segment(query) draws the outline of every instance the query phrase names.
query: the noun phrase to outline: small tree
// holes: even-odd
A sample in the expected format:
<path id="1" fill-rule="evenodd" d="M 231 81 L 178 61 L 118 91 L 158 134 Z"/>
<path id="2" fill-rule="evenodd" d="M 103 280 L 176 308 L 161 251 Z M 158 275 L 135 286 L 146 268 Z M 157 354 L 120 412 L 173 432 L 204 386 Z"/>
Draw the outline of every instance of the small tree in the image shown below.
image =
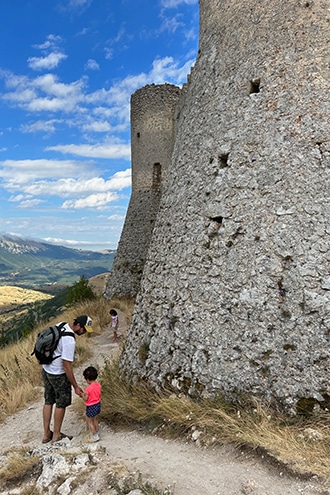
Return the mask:
<path id="1" fill-rule="evenodd" d="M 83 274 L 78 281 L 73 286 L 68 288 L 68 303 L 73 304 L 79 301 L 95 299 L 95 294 L 91 288 L 88 284 L 88 280 Z"/>

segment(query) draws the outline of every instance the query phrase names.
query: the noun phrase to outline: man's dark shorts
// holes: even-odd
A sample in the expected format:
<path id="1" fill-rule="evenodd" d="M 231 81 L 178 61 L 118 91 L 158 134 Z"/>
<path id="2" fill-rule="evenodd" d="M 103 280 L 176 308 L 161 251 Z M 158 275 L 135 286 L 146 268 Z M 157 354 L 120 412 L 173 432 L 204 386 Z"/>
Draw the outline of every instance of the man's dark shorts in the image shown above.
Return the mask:
<path id="1" fill-rule="evenodd" d="M 65 408 L 71 405 L 72 399 L 71 383 L 69 381 L 66 374 L 57 375 L 53 375 L 48 373 L 43 370 L 42 374 L 44 382 L 44 396 L 45 404 L 50 405 L 56 404 L 56 408 Z"/>

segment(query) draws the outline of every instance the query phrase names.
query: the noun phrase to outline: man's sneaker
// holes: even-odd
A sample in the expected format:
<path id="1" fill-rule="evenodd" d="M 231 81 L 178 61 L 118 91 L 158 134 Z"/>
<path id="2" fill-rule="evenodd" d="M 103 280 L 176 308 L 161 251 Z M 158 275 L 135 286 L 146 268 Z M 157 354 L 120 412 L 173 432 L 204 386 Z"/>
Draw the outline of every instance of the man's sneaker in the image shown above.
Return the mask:
<path id="1" fill-rule="evenodd" d="M 94 434 L 93 435 L 93 440 L 94 442 L 98 442 L 100 439 L 99 433 L 98 432 Z"/>

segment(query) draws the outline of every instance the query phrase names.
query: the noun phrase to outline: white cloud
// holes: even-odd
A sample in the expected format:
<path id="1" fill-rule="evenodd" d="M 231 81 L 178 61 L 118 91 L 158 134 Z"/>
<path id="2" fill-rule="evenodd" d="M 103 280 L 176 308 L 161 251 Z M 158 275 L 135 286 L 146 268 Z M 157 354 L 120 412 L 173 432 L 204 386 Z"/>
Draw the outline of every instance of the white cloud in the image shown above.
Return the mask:
<path id="1" fill-rule="evenodd" d="M 20 128 L 23 133 L 30 133 L 43 132 L 49 134 L 53 134 L 56 130 L 56 124 L 60 123 L 62 121 L 57 119 L 56 119 L 52 119 L 47 121 L 38 120 L 30 124 L 26 124 L 21 126 Z"/>
<path id="2" fill-rule="evenodd" d="M 161 28 L 160 26 L 159 32 L 163 32 L 167 31 L 171 34 L 175 33 L 178 28 L 184 26 L 184 23 L 183 23 L 179 21 L 177 16 L 175 16 L 170 18 L 168 17 L 164 17 L 162 23 Z"/>
<path id="3" fill-rule="evenodd" d="M 93 194 L 84 198 L 78 199 L 68 200 L 63 203 L 62 208 L 65 209 L 78 209 L 87 208 L 98 209 L 106 206 L 110 203 L 118 200 L 118 194 L 113 192 L 109 192 L 107 193 Z"/>
<path id="4" fill-rule="evenodd" d="M 125 217 L 126 216 L 122 215 L 114 214 L 115 215 L 111 215 L 107 217 L 108 219 L 108 220 L 112 221 L 116 220 L 114 221 L 124 221 Z"/>
<path id="5" fill-rule="evenodd" d="M 25 199 L 25 196 L 21 194 L 19 194 L 15 196 L 11 196 L 9 199 L 10 202 L 19 202 Z"/>
<path id="6" fill-rule="evenodd" d="M 49 70 L 58 67 L 61 61 L 66 59 L 68 56 L 59 49 L 59 45 L 62 41 L 62 37 L 51 34 L 47 36 L 45 43 L 34 45 L 32 46 L 37 49 L 43 52 L 43 56 L 39 57 L 29 57 L 27 61 L 30 68 L 34 70 Z"/>
<path id="7" fill-rule="evenodd" d="M 3 162 L 5 167 L 0 170 L 0 175 L 7 181 L 4 185 L 7 190 L 18 194 L 13 194 L 8 201 L 17 203 L 20 208 L 34 207 L 50 198 L 68 198 L 62 205 L 62 209 L 77 209 L 90 208 L 101 209 L 119 199 L 118 192 L 131 186 L 131 168 L 119 171 L 107 180 L 101 177 L 85 177 L 91 170 L 87 165 L 67 161 L 59 162 L 40 160 L 41 161 Z"/>
<path id="8" fill-rule="evenodd" d="M 103 144 L 91 145 L 86 145 L 88 144 L 80 145 L 71 144 L 67 145 L 60 145 L 47 147 L 46 150 L 50 151 L 50 150 L 59 152 L 65 154 L 70 154 L 87 157 L 100 158 L 123 159 L 130 160 L 131 149 L 129 144 L 116 143 L 112 144 L 102 143 Z"/>
<path id="9" fill-rule="evenodd" d="M 131 185 L 131 169 L 115 173 L 108 181 L 100 177 L 96 177 L 89 179 L 76 179 L 71 177 L 65 178 L 50 182 L 48 181 L 34 181 L 24 187 L 24 192 L 33 196 L 54 195 L 60 197 L 67 197 L 71 195 L 80 196 L 85 196 L 94 193 L 107 193 L 110 191 L 119 191 Z"/>
<path id="10" fill-rule="evenodd" d="M 103 121 L 98 121 L 94 120 L 82 125 L 82 130 L 86 132 L 98 132 L 98 133 L 102 132 L 102 133 L 111 131 L 112 128 L 109 122 Z"/>
<path id="11" fill-rule="evenodd" d="M 161 0 L 161 5 L 165 8 L 175 8 L 182 4 L 193 5 L 198 3 L 198 0 Z"/>
<path id="12" fill-rule="evenodd" d="M 51 35 L 48 35 L 45 42 L 41 44 L 37 44 L 33 45 L 34 48 L 46 51 L 47 50 L 56 48 L 62 41 L 62 40 L 61 36 L 57 35 L 49 34 Z"/>
<path id="13" fill-rule="evenodd" d="M 22 106 L 22 107 L 28 102 L 35 99 L 37 95 L 34 89 L 32 88 L 20 88 L 19 90 L 14 92 L 10 92 L 4 95 L 3 94 L 3 99 L 6 100 L 10 101 L 12 103 L 16 103 L 18 107 Z"/>
<path id="14" fill-rule="evenodd" d="M 49 111 L 53 112 L 60 111 L 67 113 L 79 110 L 79 104 L 85 100 L 83 89 L 85 85 L 85 78 L 68 84 L 60 83 L 55 75 L 51 74 L 47 74 L 38 77 L 32 80 L 26 77 L 16 76 L 7 72 L 2 74 L 6 80 L 6 85 L 14 90 L 7 93 L 3 94 L 2 98 L 11 102 L 19 107 L 32 112 Z"/>
<path id="15" fill-rule="evenodd" d="M 67 57 L 68 56 L 63 53 L 57 52 L 53 52 L 44 57 L 30 57 L 28 60 L 28 65 L 31 69 L 36 70 L 48 70 L 56 68 L 60 63 L 63 60 L 67 58 Z"/>
<path id="16" fill-rule="evenodd" d="M 85 70 L 99 70 L 100 68 L 98 63 L 93 59 L 88 59 L 87 63 L 85 65 Z"/>
<path id="17" fill-rule="evenodd" d="M 87 35 L 90 31 L 90 29 L 86 27 L 82 28 L 75 36 L 83 36 Z"/>
<path id="18" fill-rule="evenodd" d="M 165 57 L 155 59 L 149 73 L 142 73 L 132 76 L 128 76 L 121 81 L 117 81 L 108 89 L 103 88 L 89 93 L 87 89 L 88 80 L 85 76 L 68 84 L 62 82 L 54 74 L 48 73 L 33 79 L 21 76 L 17 76 L 7 71 L 0 71 L 0 77 L 4 78 L 9 91 L 2 94 L 1 98 L 13 105 L 33 113 L 49 112 L 60 114 L 64 124 L 89 132 L 108 132 L 107 123 L 112 129 L 128 131 L 130 122 L 130 95 L 139 88 L 147 84 L 160 84 L 164 83 L 183 84 L 194 60 L 190 59 L 182 65 L 171 57 Z M 103 111 L 103 122 L 98 124 L 95 123 L 88 128 L 90 115 L 95 111 L 95 115 Z M 70 120 L 63 120 L 69 116 Z"/>
<path id="19" fill-rule="evenodd" d="M 31 208 L 35 207 L 44 202 L 43 200 L 39 199 L 29 199 L 24 201 L 23 201 L 19 204 L 19 208 Z"/>
<path id="20" fill-rule="evenodd" d="M 75 96 L 75 98 L 78 94 L 81 100 L 81 91 L 84 85 L 83 79 L 69 84 L 66 84 L 59 82 L 57 77 L 53 74 L 49 73 L 42 76 L 40 76 L 33 81 L 33 85 L 35 88 L 40 89 L 46 94 L 51 96 L 55 96 L 59 98 L 66 98 L 71 96 Z"/>
<path id="21" fill-rule="evenodd" d="M 55 238 L 51 237 L 47 237 L 42 239 L 47 243 L 73 248 L 86 249 L 90 248 L 91 249 L 96 246 L 96 247 L 100 245 L 99 241 L 93 241 L 93 239 L 89 241 L 80 241 L 69 239 Z M 102 241 L 102 249 L 115 250 L 117 246 L 115 242 L 111 241 Z"/>
<path id="22" fill-rule="evenodd" d="M 74 9 L 87 8 L 92 2 L 92 0 L 70 0 L 68 4 L 68 7 Z"/>
<path id="23" fill-rule="evenodd" d="M 114 54 L 114 49 L 106 47 L 104 49 L 105 55 L 105 59 L 110 60 L 113 58 Z"/>
<path id="24" fill-rule="evenodd" d="M 66 100 L 57 98 L 37 98 L 30 102 L 26 106 L 28 111 L 33 112 L 59 112 L 57 111 L 69 112 L 74 109 L 76 102 L 72 101 L 72 100 L 67 102 Z"/>
<path id="25" fill-rule="evenodd" d="M 55 179 L 63 177 L 91 176 L 95 171 L 94 167 L 92 167 L 90 163 L 71 160 L 51 160 L 41 159 L 39 160 L 7 160 L 0 162 L 0 177 L 6 181 L 5 187 L 10 190 L 15 190 L 27 183 L 41 179 Z"/>

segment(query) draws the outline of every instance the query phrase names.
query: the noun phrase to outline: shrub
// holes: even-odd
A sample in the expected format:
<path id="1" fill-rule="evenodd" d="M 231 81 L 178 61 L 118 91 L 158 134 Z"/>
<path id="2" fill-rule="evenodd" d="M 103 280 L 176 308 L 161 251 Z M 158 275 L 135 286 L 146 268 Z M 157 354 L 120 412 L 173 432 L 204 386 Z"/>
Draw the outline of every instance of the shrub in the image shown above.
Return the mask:
<path id="1" fill-rule="evenodd" d="M 96 297 L 92 289 L 89 285 L 88 280 L 83 274 L 78 281 L 73 286 L 68 288 L 68 304 L 74 304 L 81 301 L 92 300 L 96 298 Z"/>

